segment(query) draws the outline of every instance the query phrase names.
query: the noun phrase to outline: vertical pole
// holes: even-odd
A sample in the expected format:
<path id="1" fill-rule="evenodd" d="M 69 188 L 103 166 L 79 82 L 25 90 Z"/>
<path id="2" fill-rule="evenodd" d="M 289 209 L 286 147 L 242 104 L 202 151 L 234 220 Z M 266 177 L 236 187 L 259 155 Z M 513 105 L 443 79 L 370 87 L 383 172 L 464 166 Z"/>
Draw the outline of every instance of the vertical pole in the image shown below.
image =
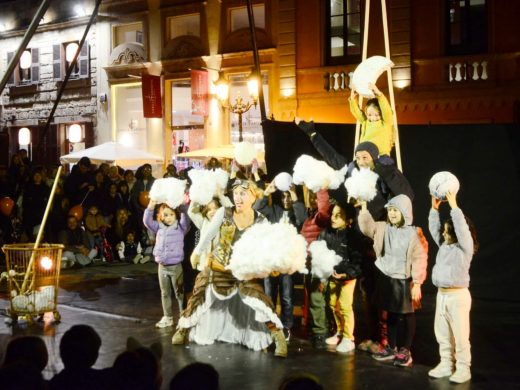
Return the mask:
<path id="1" fill-rule="evenodd" d="M 239 132 L 239 142 L 243 142 L 243 138 L 242 131 L 243 133 L 242 117 L 242 113 L 240 110 L 238 113 Z"/>
<path id="2" fill-rule="evenodd" d="M 65 88 L 71 75 L 72 71 L 75 67 L 79 54 L 88 34 L 91 26 L 96 18 L 99 7 L 102 0 L 97 0 L 93 11 L 83 35 L 79 43 L 78 48 L 68 68 L 64 79 L 62 82 L 53 106 L 50 112 L 46 123 L 41 135 L 40 135 L 36 150 L 37 153 L 43 140 L 50 127 L 52 121 L 54 117 L 55 112 L 60 101 Z"/>
<path id="3" fill-rule="evenodd" d="M 399 135 L 397 119 L 397 115 L 395 107 L 395 101 L 393 87 L 392 69 L 388 67 L 387 72 L 388 86 L 389 92 L 390 102 L 393 113 L 394 138 L 397 164 L 398 169 L 403 172 L 402 165 L 400 149 Z M 381 0 L 382 12 L 384 34 L 385 50 L 385 56 L 390 60 L 390 51 L 389 38 L 387 16 L 386 4 L 386 0 Z"/>
<path id="4" fill-rule="evenodd" d="M 253 51 L 255 70 L 256 75 L 258 78 L 259 85 L 258 88 L 258 97 L 260 108 L 261 118 L 262 122 L 266 120 L 266 114 L 265 103 L 263 93 L 263 85 L 258 51 L 256 38 L 255 23 L 254 18 L 252 0 L 247 0 L 247 6 L 249 22 Z"/>
<path id="5" fill-rule="evenodd" d="M 44 15 L 49 5 L 50 0 L 43 0 L 37 12 L 33 18 L 29 27 L 27 30 L 17 51 L 8 65 L 7 69 L 0 82 L 0 96 L 3 91 L 5 87 L 21 56 L 23 52 L 26 48 L 34 33 L 39 25 L 40 21 Z"/>
<path id="6" fill-rule="evenodd" d="M 370 0 L 365 0 L 365 14 L 364 23 L 363 40 L 362 57 L 362 61 L 366 60 L 367 56 L 368 42 L 369 20 L 370 12 Z M 360 122 L 356 121 L 355 139 L 354 146 L 354 156 L 355 154 L 355 150 L 359 142 L 360 136 Z M 361 95 L 358 95 L 358 99 L 359 107 L 362 108 L 363 98 Z"/>

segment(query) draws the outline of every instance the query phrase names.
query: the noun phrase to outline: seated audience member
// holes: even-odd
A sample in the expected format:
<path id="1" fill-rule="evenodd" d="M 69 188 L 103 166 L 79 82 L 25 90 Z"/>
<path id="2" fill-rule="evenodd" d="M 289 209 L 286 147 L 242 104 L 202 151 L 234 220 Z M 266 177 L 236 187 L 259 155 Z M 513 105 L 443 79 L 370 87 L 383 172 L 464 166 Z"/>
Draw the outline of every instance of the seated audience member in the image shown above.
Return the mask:
<path id="1" fill-rule="evenodd" d="M 62 258 L 62 268 L 66 268 L 75 265 L 84 266 L 90 264 L 97 254 L 97 250 L 91 246 L 86 232 L 81 227 L 75 216 L 69 216 L 67 219 L 67 228 L 61 231 L 58 236 L 59 242 L 64 245 L 64 248 Z"/>

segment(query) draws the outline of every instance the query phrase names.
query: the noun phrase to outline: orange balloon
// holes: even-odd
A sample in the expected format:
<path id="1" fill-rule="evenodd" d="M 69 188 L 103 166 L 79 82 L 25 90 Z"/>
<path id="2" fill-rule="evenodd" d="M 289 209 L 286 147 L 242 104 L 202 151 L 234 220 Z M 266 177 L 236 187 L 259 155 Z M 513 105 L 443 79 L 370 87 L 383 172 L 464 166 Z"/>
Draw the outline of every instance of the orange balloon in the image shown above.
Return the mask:
<path id="1" fill-rule="evenodd" d="M 81 205 L 75 205 L 69 209 L 68 215 L 70 216 L 74 216 L 78 221 L 81 221 L 83 217 L 83 209 Z"/>
<path id="2" fill-rule="evenodd" d="M 141 191 L 139 195 L 139 202 L 142 207 L 147 207 L 150 201 L 149 192 L 147 191 Z"/>
<path id="3" fill-rule="evenodd" d="M 6 216 L 10 216 L 11 213 L 14 206 L 14 201 L 9 197 L 4 197 L 0 199 L 0 211 Z"/>

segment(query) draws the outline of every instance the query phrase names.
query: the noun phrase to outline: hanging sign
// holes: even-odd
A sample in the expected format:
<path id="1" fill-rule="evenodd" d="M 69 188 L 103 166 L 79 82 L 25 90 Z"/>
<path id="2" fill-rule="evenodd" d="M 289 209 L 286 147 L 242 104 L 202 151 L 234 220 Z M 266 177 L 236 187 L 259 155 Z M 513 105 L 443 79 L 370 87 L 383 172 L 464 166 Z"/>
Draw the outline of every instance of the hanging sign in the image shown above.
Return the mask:
<path id="1" fill-rule="evenodd" d="M 208 94 L 208 72 L 199 70 L 191 70 L 191 80 L 192 110 L 192 115 L 196 115 L 207 116 L 209 111 Z"/>
<path id="2" fill-rule="evenodd" d="M 162 118 L 162 111 L 161 88 L 161 80 L 160 76 L 156 76 L 147 74 L 142 74 L 142 90 L 143 108 L 144 118 Z"/>

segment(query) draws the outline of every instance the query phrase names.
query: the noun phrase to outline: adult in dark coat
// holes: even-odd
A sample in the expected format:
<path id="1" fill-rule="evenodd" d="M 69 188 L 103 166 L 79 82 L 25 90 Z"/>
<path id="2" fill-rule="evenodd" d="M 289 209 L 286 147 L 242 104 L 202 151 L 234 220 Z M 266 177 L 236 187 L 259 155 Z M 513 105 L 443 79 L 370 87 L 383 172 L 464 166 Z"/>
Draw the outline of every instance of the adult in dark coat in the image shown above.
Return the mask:
<path id="1" fill-rule="evenodd" d="M 414 193 L 406 177 L 400 172 L 395 164 L 394 160 L 387 156 L 379 157 L 379 152 L 377 146 L 371 142 L 362 142 L 356 147 L 355 154 L 355 160 L 349 164 L 347 159 L 339 153 L 315 130 L 313 122 L 300 121 L 298 125 L 299 128 L 308 135 L 313 145 L 328 165 L 337 170 L 341 169 L 348 164 L 348 168 L 345 178 L 350 177 L 354 169 L 365 168 L 369 168 L 379 175 L 379 178 L 376 185 L 377 189 L 377 193 L 374 199 L 367 203 L 368 210 L 376 221 L 386 220 L 386 211 L 384 207 L 388 200 L 393 197 L 402 194 L 406 194 L 413 202 Z"/>
<path id="2" fill-rule="evenodd" d="M 76 205 L 82 202 L 89 190 L 93 190 L 93 178 L 90 171 L 91 165 L 91 160 L 87 157 L 82 157 L 76 165 L 72 168 L 71 172 L 65 181 L 64 187 L 66 196 L 70 201 L 70 205 Z"/>
<path id="3" fill-rule="evenodd" d="M 272 223 L 284 222 L 292 224 L 299 230 L 307 217 L 307 214 L 303 202 L 299 201 L 294 186 L 288 191 L 283 191 L 281 199 L 275 200 L 271 206 L 269 204 L 269 196 L 277 190 L 273 180 L 264 192 L 264 197 L 255 203 L 254 209 L 262 214 Z M 293 276 L 288 274 L 273 274 L 264 279 L 264 288 L 266 295 L 270 296 L 275 306 L 278 298 L 278 292 L 280 291 L 281 304 L 282 310 L 281 320 L 284 327 L 283 329 L 286 340 L 289 340 L 294 321 L 293 316 Z"/>
<path id="4" fill-rule="evenodd" d="M 50 194 L 50 189 L 42 179 L 42 175 L 40 170 L 36 170 L 32 176 L 32 180 L 26 184 L 23 194 L 22 206 L 23 214 L 22 218 L 24 229 L 30 241 L 35 239 L 34 228 L 41 223 Z"/>

